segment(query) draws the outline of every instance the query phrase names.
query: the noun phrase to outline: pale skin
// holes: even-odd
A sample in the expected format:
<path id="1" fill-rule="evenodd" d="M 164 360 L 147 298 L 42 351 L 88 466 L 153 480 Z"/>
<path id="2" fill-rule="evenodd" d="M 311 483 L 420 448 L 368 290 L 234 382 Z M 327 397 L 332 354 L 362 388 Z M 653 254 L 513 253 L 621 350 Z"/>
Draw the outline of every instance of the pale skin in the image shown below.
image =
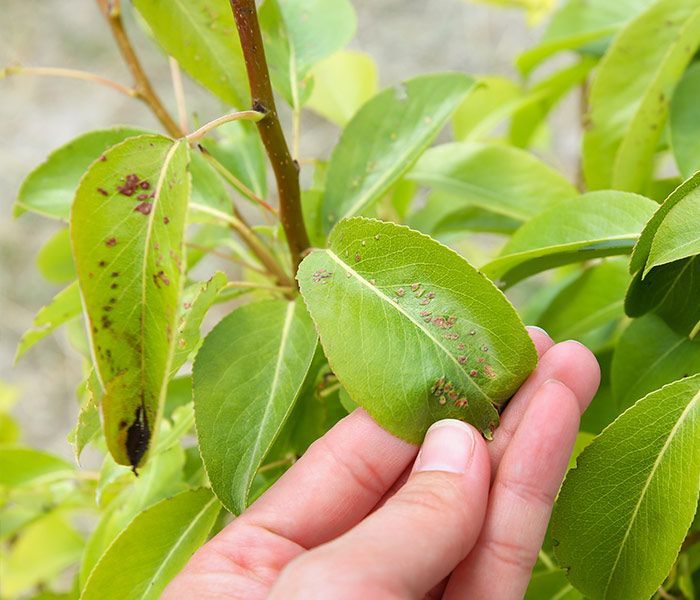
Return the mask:
<path id="1" fill-rule="evenodd" d="M 420 449 L 396 438 L 379 427 L 363 409 L 357 409 L 321 438 L 253 505 L 195 553 L 185 569 L 169 584 L 164 599 L 219 598 L 272 599 L 421 598 L 518 600 L 523 597 L 545 533 L 555 497 L 567 467 L 581 417 L 599 386 L 599 367 L 592 353 L 576 342 L 553 343 L 543 330 L 528 328 L 540 356 L 539 365 L 509 403 L 492 442 L 486 442 L 473 427 L 449 419 L 432 425 Z"/>

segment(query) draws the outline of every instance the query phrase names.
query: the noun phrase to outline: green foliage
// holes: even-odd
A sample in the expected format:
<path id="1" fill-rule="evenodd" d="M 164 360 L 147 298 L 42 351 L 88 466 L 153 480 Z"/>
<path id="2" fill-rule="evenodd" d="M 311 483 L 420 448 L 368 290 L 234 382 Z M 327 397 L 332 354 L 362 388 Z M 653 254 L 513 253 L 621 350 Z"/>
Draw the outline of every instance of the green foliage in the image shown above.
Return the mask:
<path id="1" fill-rule="evenodd" d="M 697 504 L 699 474 L 700 314 L 700 68 L 700 6 L 696 0 L 546 0 L 488 0 L 488 4 L 525 9 L 531 21 L 554 11 L 538 42 L 515 61 L 523 78 L 451 72 L 415 76 L 378 91 L 379 67 L 368 54 L 347 48 L 358 22 L 349 0 L 264 0 L 258 12 L 271 85 L 281 105 L 273 111 L 259 54 L 252 58 L 256 107 L 266 115 L 256 123 L 222 115 L 201 138 L 176 139 L 128 125 L 88 132 L 57 148 L 24 179 L 13 210 L 63 221 L 39 251 L 35 267 L 54 288 L 17 345 L 17 360 L 49 334 L 66 336 L 84 367 L 75 398 L 76 421 L 63 454 L 96 466 L 94 470 L 26 445 L 13 411 L 20 388 L 0 382 L 0 595 L 4 598 L 156 598 L 193 552 L 224 522 L 220 506 L 237 515 L 279 478 L 308 447 L 359 404 L 389 431 L 417 444 L 432 421 L 448 416 L 470 421 L 490 438 L 503 406 L 537 364 L 523 321 L 544 327 L 555 341 L 578 339 L 597 355 L 602 383 L 582 421 L 569 474 L 557 501 L 553 523 L 554 547 L 545 544 L 525 598 L 647 598 L 653 595 L 691 600 L 700 588 Z M 245 56 L 262 48 L 242 47 L 227 0 L 133 0 L 141 23 L 161 50 L 215 98 L 207 104 L 196 94 L 183 105 L 197 118 L 219 103 L 245 110 L 251 106 Z M 164 115 L 176 103 L 166 88 L 152 98 L 145 73 L 126 51 L 136 96 L 151 109 L 171 136 L 176 129 Z M 297 155 L 304 126 L 318 124 L 320 115 L 337 135 L 321 156 Z M 579 102 L 582 147 L 578 164 L 565 164 L 574 135 L 562 140 L 561 116 Z M 301 216 L 295 208 L 295 158 L 301 170 Z M 270 138 L 279 112 L 288 142 Z M 312 248 L 295 247 L 305 228 Z M 117 29 L 125 24 L 114 10 L 107 19 Z M 543 64 L 567 50 L 571 60 Z"/>

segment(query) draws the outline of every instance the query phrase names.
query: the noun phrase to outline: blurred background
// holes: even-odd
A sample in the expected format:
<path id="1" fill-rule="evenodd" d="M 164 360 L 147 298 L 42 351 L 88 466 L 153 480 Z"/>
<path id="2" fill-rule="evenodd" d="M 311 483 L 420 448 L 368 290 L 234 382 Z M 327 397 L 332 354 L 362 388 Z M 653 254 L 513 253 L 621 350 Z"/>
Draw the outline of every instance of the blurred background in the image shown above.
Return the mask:
<path id="1" fill-rule="evenodd" d="M 80 357 L 71 349 L 64 330 L 41 341 L 14 367 L 13 359 L 19 337 L 31 326 L 33 315 L 62 287 L 44 281 L 36 266 L 36 254 L 60 224 L 27 212 L 16 220 L 12 216 L 12 205 L 23 178 L 55 148 L 84 132 L 117 124 L 130 124 L 158 129 L 158 124 L 143 104 L 110 90 L 87 82 L 23 75 L 0 79 L 0 217 L 0 398 L 18 395 L 13 411 L 22 429 L 20 442 L 70 457 L 73 453 L 65 437 L 75 422 L 78 409 L 75 390 L 82 377 Z M 370 53 L 378 64 L 381 87 L 420 73 L 456 70 L 474 74 L 494 74 L 517 78 L 512 59 L 537 39 L 540 26 L 529 27 L 522 12 L 456 0 L 352 0 L 358 16 L 357 35 L 349 47 Z M 8 65 L 66 67 L 94 72 L 125 84 L 132 83 L 97 7 L 91 0 L 2 0 L 0 22 L 0 68 Z M 575 98 L 562 103 L 552 114 L 551 126 L 557 129 L 556 144 L 544 159 L 574 178 L 578 148 L 578 106 Z M 125 21 L 147 71 L 166 105 L 175 112 L 168 61 L 135 21 L 132 9 L 124 0 Z M 337 142 L 338 128 L 305 111 L 302 122 L 301 157 L 326 157 Z M 184 77 L 189 110 L 203 123 L 228 111 Z"/>

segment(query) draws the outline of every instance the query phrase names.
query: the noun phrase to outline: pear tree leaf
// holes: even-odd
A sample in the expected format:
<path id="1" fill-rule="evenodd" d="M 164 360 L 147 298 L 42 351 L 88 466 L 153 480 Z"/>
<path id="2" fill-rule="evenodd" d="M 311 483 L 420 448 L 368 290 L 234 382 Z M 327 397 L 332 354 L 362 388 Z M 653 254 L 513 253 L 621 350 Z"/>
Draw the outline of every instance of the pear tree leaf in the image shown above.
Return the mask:
<path id="1" fill-rule="evenodd" d="M 473 84 L 473 78 L 457 73 L 443 73 L 417 77 L 381 92 L 368 101 L 355 115 L 343 131 L 340 141 L 333 151 L 328 169 L 323 206 L 323 225 L 328 232 L 339 219 L 362 213 L 380 198 L 414 163 L 442 129 Z"/>
<path id="2" fill-rule="evenodd" d="M 312 251 L 301 263 L 297 276 L 302 294 L 318 330 L 330 366 L 354 402 L 364 407 L 383 428 L 412 443 L 419 443 L 431 423 L 442 418 L 458 418 L 473 424 L 488 438 L 499 421 L 498 411 L 537 364 L 534 347 L 514 309 L 495 286 L 453 251 L 426 236 L 403 226 L 360 217 L 341 221 L 331 233 L 328 249 Z"/>
<path id="3" fill-rule="evenodd" d="M 42 247 L 39 252 L 36 259 L 37 268 L 44 278 L 51 283 L 62 284 L 74 280 L 76 276 L 75 269 L 71 253 L 70 237 L 68 228 L 64 227 L 56 232 Z"/>
<path id="4" fill-rule="evenodd" d="M 163 500 L 136 516 L 112 543 L 90 574 L 81 595 L 82 600 L 107 600 L 128 598 L 157 599 L 170 581 L 184 566 L 195 551 L 204 543 L 220 511 L 220 505 L 209 489 L 201 488 L 182 492 L 175 496 Z"/>
<path id="5" fill-rule="evenodd" d="M 105 392 L 102 403 L 105 436 L 110 453 L 119 464 L 129 464 L 136 468 L 144 461 L 157 426 L 173 354 L 177 312 L 182 285 L 183 231 L 190 189 L 187 144 L 156 135 L 131 138 L 110 149 L 92 165 L 79 184 L 71 215 L 71 232 L 75 259 L 97 371 Z"/>
<path id="6" fill-rule="evenodd" d="M 520 228 L 505 245 L 500 256 L 483 267 L 483 272 L 492 279 L 500 280 L 504 286 L 509 286 L 533 274 L 559 266 L 600 257 L 629 254 L 645 224 L 658 206 L 655 202 L 637 194 L 615 191 L 600 191 L 585 194 L 579 197 L 564 201 L 531 219 Z"/>
<path id="7" fill-rule="evenodd" d="M 51 454 L 36 449 L 17 446 L 1 446 L 0 451 L 0 463 L 2 467 L 0 471 L 0 489 L 7 488 L 34 486 L 66 477 L 71 475 L 74 471 L 70 464 Z"/>
<path id="8" fill-rule="evenodd" d="M 626 26 L 617 37 L 601 62 L 592 83 L 589 98 L 590 107 L 583 143 L 583 164 L 586 181 L 590 189 L 613 188 L 637 192 L 641 191 L 653 173 L 653 157 L 666 121 L 672 91 L 700 44 L 700 6 L 696 0 L 660 0 Z M 630 56 L 634 56 L 637 69 L 630 64 Z"/>
<path id="9" fill-rule="evenodd" d="M 440 192 L 445 192 L 470 204 L 514 219 L 525 220 L 544 211 L 555 203 L 578 195 L 577 190 L 566 178 L 528 152 L 515 148 L 497 144 L 463 143 L 441 144 L 426 151 L 407 177 Z"/>
<path id="10" fill-rule="evenodd" d="M 664 581 L 674 562 L 696 510 L 700 488 L 700 374 L 670 384 L 645 396 L 608 426 L 579 456 L 576 469 L 569 471 L 559 495 L 552 518 L 552 534 L 555 552 L 571 583 L 587 597 L 638 600 L 650 598 Z"/>
<path id="11" fill-rule="evenodd" d="M 201 453 L 214 492 L 228 510 L 237 514 L 246 508 L 254 477 L 292 410 L 311 364 L 317 344 L 317 335 L 302 300 L 292 302 L 277 300 L 260 301 L 237 308 L 217 325 L 207 336 L 195 359 L 193 373 L 193 389 L 196 425 Z"/>
<path id="12" fill-rule="evenodd" d="M 86 445 L 92 441 L 100 431 L 101 425 L 99 413 L 99 406 L 101 399 L 102 391 L 94 369 L 91 369 L 84 383 L 83 397 L 81 403 L 78 416 L 77 423 L 68 435 L 68 440 L 74 447 L 74 453 L 76 461 L 79 464 L 81 454 Z"/>
<path id="13" fill-rule="evenodd" d="M 669 121 L 670 127 L 670 142 L 679 170 L 684 177 L 689 177 L 694 173 L 700 170 L 700 107 L 697 102 L 700 95 L 700 63 L 696 62 L 688 68 L 675 90 L 671 101 Z"/>

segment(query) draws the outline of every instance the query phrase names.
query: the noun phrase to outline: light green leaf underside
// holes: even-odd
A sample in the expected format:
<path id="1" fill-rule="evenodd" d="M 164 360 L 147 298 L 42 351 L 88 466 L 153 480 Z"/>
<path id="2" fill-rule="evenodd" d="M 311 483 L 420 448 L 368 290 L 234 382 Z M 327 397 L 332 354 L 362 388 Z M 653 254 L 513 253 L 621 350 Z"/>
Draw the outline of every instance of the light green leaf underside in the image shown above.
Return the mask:
<path id="1" fill-rule="evenodd" d="M 688 68 L 675 90 L 671 101 L 669 121 L 670 125 L 670 142 L 676 162 L 681 173 L 685 177 L 689 177 L 694 173 L 700 170 L 700 105 L 697 100 L 700 96 L 700 63 L 696 62 Z"/>
<path id="2" fill-rule="evenodd" d="M 167 498 L 138 515 L 116 539 L 101 558 L 90 575 L 81 595 L 82 600 L 105 600 L 129 598 L 142 600 L 159 598 L 168 583 L 186 563 L 194 552 L 206 539 L 220 510 L 220 505 L 209 489 L 187 490 L 171 498 Z"/>
<path id="3" fill-rule="evenodd" d="M 331 235 L 329 249 L 312 252 L 302 263 L 297 276 L 303 297 L 316 324 L 329 363 L 349 395 L 389 431 L 413 443 L 418 443 L 431 423 L 445 417 L 459 418 L 475 424 L 487 437 L 498 422 L 497 406 L 503 405 L 535 366 L 536 358 L 532 344 L 513 308 L 495 287 L 455 252 L 423 235 L 405 227 L 364 218 L 354 218 L 340 222 Z"/>
<path id="4" fill-rule="evenodd" d="M 633 321 L 620 338 L 615 350 L 612 365 L 612 389 L 616 402 L 621 408 L 626 409 L 643 396 L 671 382 L 700 372 L 700 340 L 693 341 L 675 332 L 656 315 L 648 315 Z"/>
<path id="5" fill-rule="evenodd" d="M 592 598 L 643 600 L 653 595 L 670 570 L 695 512 L 700 482 L 700 374 L 668 385 L 646 396 L 619 417 L 579 456 L 577 468 L 568 473 L 554 511 L 552 533 L 559 562 L 568 572 L 569 580 L 585 595 Z"/>
<path id="6" fill-rule="evenodd" d="M 472 143 L 451 143 L 434 147 L 425 152 L 407 177 L 434 189 L 448 193 L 481 208 L 516 219 L 525 220 L 541 212 L 558 201 L 577 196 L 577 191 L 563 176 L 527 152 L 507 146 Z"/>
<path id="7" fill-rule="evenodd" d="M 65 461 L 51 454 L 30 448 L 15 446 L 2 446 L 0 450 L 0 464 L 2 468 L 0 472 L 0 487 L 14 487 L 36 485 L 70 475 L 73 471 L 72 467 Z"/>
<path id="8" fill-rule="evenodd" d="M 46 160 L 33 170 L 24 181 L 19 191 L 14 208 L 14 215 L 18 216 L 27 211 L 35 212 L 44 216 L 68 220 L 72 201 L 81 177 L 93 161 L 99 157 L 105 150 L 129 137 L 144 134 L 144 130 L 128 127 L 116 127 L 112 129 L 97 130 L 82 135 L 53 151 Z"/>
<path id="9" fill-rule="evenodd" d="M 41 248 L 36 258 L 36 264 L 39 271 L 46 280 L 52 283 L 60 284 L 64 284 L 75 279 L 76 275 L 72 257 L 69 231 L 66 227 L 59 230 L 51 237 L 46 242 Z"/>
<path id="10" fill-rule="evenodd" d="M 473 84 L 473 78 L 455 72 L 417 77 L 381 92 L 368 101 L 355 115 L 346 127 L 330 159 L 323 203 L 323 225 L 328 232 L 339 219 L 362 213 L 381 197 L 412 165 L 438 134 Z"/>
<path id="11" fill-rule="evenodd" d="M 238 308 L 218 324 L 206 338 L 195 360 L 193 378 L 196 423 L 201 454 L 214 491 L 227 509 L 239 515 L 246 507 L 253 478 L 291 412 L 312 360 L 317 343 L 317 336 L 310 318 L 300 299 L 295 302 L 272 300 L 253 303 Z"/>
<path id="12" fill-rule="evenodd" d="M 629 253 L 648 219 L 659 205 L 643 196 L 624 192 L 602 191 L 593 192 L 562 202 L 531 219 L 518 230 L 504 247 L 500 256 L 483 267 L 484 273 L 493 279 L 500 279 L 506 287 L 531 275 L 554 267 L 595 258 Z"/>
<path id="13" fill-rule="evenodd" d="M 119 464 L 139 463 L 144 459 L 126 448 L 129 433 L 142 432 L 146 445 L 156 428 L 173 350 L 175 322 L 179 303 L 183 257 L 183 233 L 190 188 L 187 145 L 161 136 L 140 136 L 113 147 L 104 154 L 105 160 L 96 160 L 83 178 L 76 194 L 71 217 L 71 229 L 74 253 L 96 367 L 106 393 L 102 402 L 105 436 L 110 452 Z"/>
<path id="14" fill-rule="evenodd" d="M 227 0 L 134 0 L 134 5 L 148 24 L 156 39 L 165 51 L 176 59 L 178 63 L 191 77 L 230 105 L 241 108 L 250 104 L 244 60 L 231 8 Z"/>
<path id="15" fill-rule="evenodd" d="M 653 172 L 653 157 L 667 117 L 669 102 L 673 89 L 700 44 L 700 7 L 696 0 L 660 0 L 629 24 L 616 39 L 599 66 L 590 91 L 588 121 L 583 143 L 584 172 L 589 189 L 597 189 L 611 187 L 632 191 L 641 191 Z M 630 55 L 635 57 L 634 65 L 630 65 Z"/>

